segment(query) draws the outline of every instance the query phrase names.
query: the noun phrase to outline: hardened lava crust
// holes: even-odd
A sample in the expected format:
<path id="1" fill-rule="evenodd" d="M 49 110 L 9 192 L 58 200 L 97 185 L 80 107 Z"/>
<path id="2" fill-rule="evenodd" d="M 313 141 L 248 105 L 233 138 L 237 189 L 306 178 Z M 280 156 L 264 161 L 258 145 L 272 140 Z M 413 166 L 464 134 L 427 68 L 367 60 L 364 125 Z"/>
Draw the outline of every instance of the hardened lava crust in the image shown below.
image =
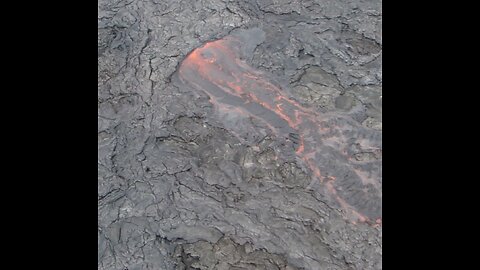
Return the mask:
<path id="1" fill-rule="evenodd" d="M 213 0 L 132 0 L 126 1 L 98 0 L 98 269 L 382 269 L 382 20 L 381 1 Z"/>

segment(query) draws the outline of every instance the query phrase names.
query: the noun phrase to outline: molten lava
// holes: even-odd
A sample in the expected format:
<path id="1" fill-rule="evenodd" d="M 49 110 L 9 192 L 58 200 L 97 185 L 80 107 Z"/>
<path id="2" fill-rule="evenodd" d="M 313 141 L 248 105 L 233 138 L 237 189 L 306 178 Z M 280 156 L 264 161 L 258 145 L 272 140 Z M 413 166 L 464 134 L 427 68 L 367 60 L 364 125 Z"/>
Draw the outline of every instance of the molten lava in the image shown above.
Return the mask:
<path id="1" fill-rule="evenodd" d="M 232 115 L 255 118 L 264 124 L 280 138 L 295 139 L 295 154 L 311 171 L 313 181 L 308 188 L 313 188 L 314 184 L 318 184 L 345 210 L 348 217 L 354 221 L 381 223 L 381 161 L 360 162 L 352 158 L 359 148 L 363 151 L 378 151 L 381 147 L 381 134 L 363 127 L 353 120 L 343 116 L 322 114 L 310 108 L 303 106 L 288 96 L 284 90 L 267 80 L 263 74 L 249 66 L 245 61 L 240 58 L 242 43 L 247 41 L 240 36 L 231 35 L 219 40 L 209 42 L 191 52 L 181 64 L 178 74 L 181 82 L 207 94 L 220 115 Z"/>

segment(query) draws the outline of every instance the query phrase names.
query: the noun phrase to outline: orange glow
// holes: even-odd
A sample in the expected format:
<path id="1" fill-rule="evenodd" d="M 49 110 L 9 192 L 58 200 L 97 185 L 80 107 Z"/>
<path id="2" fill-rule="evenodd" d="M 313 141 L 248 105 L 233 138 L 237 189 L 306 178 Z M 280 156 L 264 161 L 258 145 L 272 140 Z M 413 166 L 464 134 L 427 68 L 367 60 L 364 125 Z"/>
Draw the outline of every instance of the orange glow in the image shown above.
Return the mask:
<path id="1" fill-rule="evenodd" d="M 321 122 L 326 119 L 326 115 L 322 115 L 313 109 L 305 107 L 289 97 L 284 91 L 267 80 L 265 75 L 249 66 L 245 61 L 241 60 L 233 49 L 239 41 L 231 37 L 227 38 L 209 42 L 203 46 L 192 51 L 182 63 L 179 69 L 179 77 L 182 82 L 208 94 L 210 101 L 217 109 L 220 114 L 236 114 L 254 118 L 260 121 L 279 137 L 288 137 L 287 128 L 281 129 L 285 126 L 298 133 L 299 140 L 295 150 L 296 155 L 305 163 L 311 172 L 313 178 L 319 181 L 328 192 L 348 214 L 355 221 L 366 222 L 370 221 L 368 217 L 359 212 L 343 198 L 339 194 L 334 184 L 336 177 L 323 177 L 319 167 L 319 159 L 322 147 L 331 147 L 337 150 L 342 155 L 347 155 L 346 149 L 340 148 L 349 138 L 331 136 L 335 129 L 327 122 Z M 356 170 L 352 169 L 361 179 L 364 183 L 371 183 L 376 181 Z M 372 224 L 381 225 L 381 218 L 375 218 Z M 269 114 L 268 118 L 264 114 Z"/>

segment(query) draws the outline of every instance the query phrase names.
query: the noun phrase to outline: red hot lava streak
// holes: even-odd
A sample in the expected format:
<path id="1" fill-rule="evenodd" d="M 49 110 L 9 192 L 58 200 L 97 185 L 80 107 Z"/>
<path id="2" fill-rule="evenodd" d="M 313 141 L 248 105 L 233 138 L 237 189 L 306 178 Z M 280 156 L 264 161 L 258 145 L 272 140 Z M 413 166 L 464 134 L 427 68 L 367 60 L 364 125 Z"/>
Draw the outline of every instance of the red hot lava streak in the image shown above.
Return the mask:
<path id="1" fill-rule="evenodd" d="M 261 121 L 279 137 L 289 138 L 292 134 L 298 134 L 298 138 L 295 153 L 311 171 L 314 182 L 320 182 L 322 187 L 335 199 L 353 221 L 380 223 L 381 217 L 381 186 L 379 164 L 370 164 L 358 162 L 352 159 L 350 146 L 352 142 L 365 148 L 378 149 L 378 139 L 374 140 L 371 136 L 356 136 L 367 132 L 365 128 L 348 118 L 321 114 L 314 110 L 303 106 L 291 98 L 279 87 L 266 80 L 262 73 L 252 68 L 244 61 L 240 59 L 239 51 L 243 41 L 238 37 L 232 35 L 225 38 L 207 43 L 203 46 L 192 51 L 181 64 L 178 74 L 181 82 L 206 93 L 220 114 L 232 114 L 251 117 Z M 376 197 L 366 194 L 373 191 Z M 362 206 L 357 205 L 357 201 L 361 201 Z"/>

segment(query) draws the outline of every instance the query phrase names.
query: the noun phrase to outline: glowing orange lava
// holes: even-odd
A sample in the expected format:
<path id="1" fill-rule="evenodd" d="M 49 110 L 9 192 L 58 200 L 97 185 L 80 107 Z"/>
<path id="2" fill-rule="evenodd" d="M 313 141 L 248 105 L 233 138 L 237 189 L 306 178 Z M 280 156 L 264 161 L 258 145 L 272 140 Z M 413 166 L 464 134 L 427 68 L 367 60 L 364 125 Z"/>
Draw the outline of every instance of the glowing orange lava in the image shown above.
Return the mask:
<path id="1" fill-rule="evenodd" d="M 355 177 L 359 192 L 362 186 L 379 182 L 379 174 L 370 172 L 365 168 L 372 165 L 358 164 L 354 163 L 349 153 L 349 143 L 352 139 L 352 132 L 363 128 L 352 120 L 319 113 L 312 109 L 303 106 L 296 101 L 288 97 L 284 90 L 265 79 L 261 72 L 255 70 L 239 57 L 235 49 L 241 45 L 239 40 L 233 37 L 226 38 L 206 43 L 205 45 L 192 51 L 181 64 L 178 74 L 181 82 L 207 94 L 212 102 L 220 112 L 247 116 L 260 120 L 267 126 L 279 137 L 288 138 L 291 133 L 298 134 L 295 153 L 311 171 L 313 180 L 310 187 L 318 181 L 329 194 L 347 213 L 351 220 L 376 224 L 381 224 L 381 214 L 378 210 L 368 213 L 362 213 L 362 209 L 349 203 L 348 192 L 352 192 L 350 187 L 344 183 L 336 183 L 348 176 Z M 344 171 L 344 175 L 331 176 L 325 177 L 321 173 L 329 168 Z M 367 138 L 355 142 L 366 148 L 374 148 L 379 146 Z M 379 185 L 375 186 L 377 193 L 381 193 Z M 358 195 L 356 189 L 354 193 Z"/>

